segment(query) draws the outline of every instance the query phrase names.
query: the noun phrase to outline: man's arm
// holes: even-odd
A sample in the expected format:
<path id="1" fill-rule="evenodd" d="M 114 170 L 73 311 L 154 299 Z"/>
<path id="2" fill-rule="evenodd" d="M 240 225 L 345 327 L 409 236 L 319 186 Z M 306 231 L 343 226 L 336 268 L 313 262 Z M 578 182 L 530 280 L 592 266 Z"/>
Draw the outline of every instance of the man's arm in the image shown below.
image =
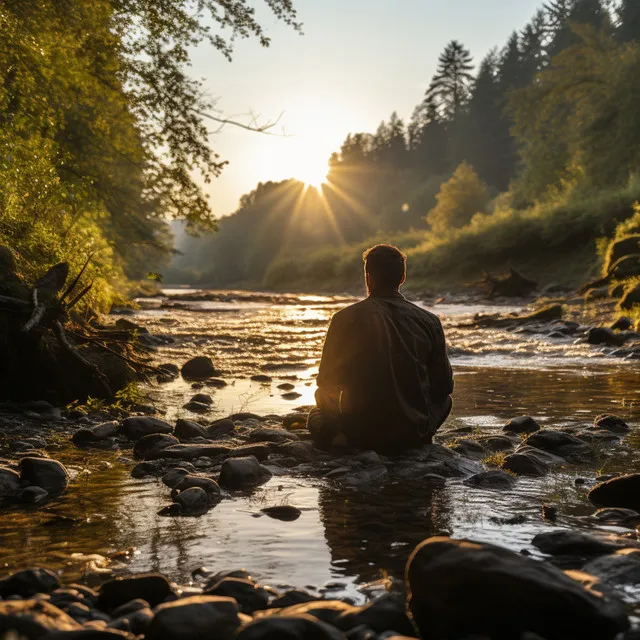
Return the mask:
<path id="1" fill-rule="evenodd" d="M 330 323 L 325 340 L 317 381 L 316 401 L 319 408 L 330 415 L 340 415 L 340 396 L 346 382 L 346 372 L 348 344 L 348 340 L 345 334 L 345 322 L 342 314 L 336 313 Z"/>
<path id="2" fill-rule="evenodd" d="M 436 318 L 435 335 L 431 356 L 428 365 L 428 373 L 432 397 L 437 401 L 441 401 L 453 393 L 454 385 L 452 368 L 448 357 L 444 332 L 440 321 Z"/>

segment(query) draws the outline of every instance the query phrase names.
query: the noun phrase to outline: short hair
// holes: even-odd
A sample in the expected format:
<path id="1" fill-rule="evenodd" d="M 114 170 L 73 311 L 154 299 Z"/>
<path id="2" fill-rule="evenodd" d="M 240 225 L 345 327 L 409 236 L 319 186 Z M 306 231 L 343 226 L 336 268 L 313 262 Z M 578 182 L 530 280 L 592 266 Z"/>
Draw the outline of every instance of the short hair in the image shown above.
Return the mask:
<path id="1" fill-rule="evenodd" d="M 406 274 L 406 255 L 396 247 L 388 244 L 380 244 L 366 250 L 363 254 L 363 258 L 365 265 L 365 271 L 374 277 L 378 287 L 382 289 L 397 289 L 401 284 Z"/>

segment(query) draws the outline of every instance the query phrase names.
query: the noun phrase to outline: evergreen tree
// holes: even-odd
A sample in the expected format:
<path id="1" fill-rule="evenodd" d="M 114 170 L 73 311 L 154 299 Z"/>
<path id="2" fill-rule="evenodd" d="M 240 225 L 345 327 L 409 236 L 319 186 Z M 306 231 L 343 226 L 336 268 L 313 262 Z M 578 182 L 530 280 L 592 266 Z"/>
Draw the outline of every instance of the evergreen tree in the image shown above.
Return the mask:
<path id="1" fill-rule="evenodd" d="M 520 40 L 520 49 L 521 63 L 520 61 L 522 83 L 526 84 L 530 83 L 538 72 L 539 72 L 547 65 L 548 61 L 545 55 L 544 44 L 545 39 L 546 23 L 544 11 L 539 10 L 531 21 L 522 32 Z"/>
<path id="2" fill-rule="evenodd" d="M 522 86 L 522 61 L 519 38 L 517 33 L 513 32 L 501 53 L 498 65 L 498 80 L 501 92 L 505 94 L 512 90 Z"/>
<path id="3" fill-rule="evenodd" d="M 437 71 L 431 82 L 426 94 L 426 102 L 436 106 L 438 114 L 443 120 L 451 122 L 456 119 L 468 101 L 471 87 L 474 79 L 472 74 L 473 66 L 473 60 L 469 51 L 458 41 L 454 40 L 448 44 L 443 53 L 439 56 Z"/>
<path id="4" fill-rule="evenodd" d="M 427 98 L 415 109 L 408 129 L 410 160 L 412 165 L 428 176 L 440 176 L 450 171 L 447 154 L 449 135 L 447 125 L 439 116 L 437 107 L 433 98 Z"/>
<path id="5" fill-rule="evenodd" d="M 640 2 L 637 0 L 622 0 L 618 10 L 619 23 L 616 33 L 618 39 L 623 42 L 637 41 L 640 40 Z"/>

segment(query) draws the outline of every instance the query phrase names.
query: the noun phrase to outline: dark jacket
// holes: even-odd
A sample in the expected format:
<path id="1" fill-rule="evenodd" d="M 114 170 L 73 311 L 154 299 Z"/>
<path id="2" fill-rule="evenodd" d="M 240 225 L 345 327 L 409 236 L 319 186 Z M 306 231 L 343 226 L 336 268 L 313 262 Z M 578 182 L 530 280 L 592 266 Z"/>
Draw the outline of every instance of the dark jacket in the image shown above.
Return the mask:
<path id="1" fill-rule="evenodd" d="M 333 317 L 328 330 L 317 380 L 316 400 L 319 408 L 324 414 L 358 424 L 361 429 L 385 430 L 403 439 L 426 435 L 434 430 L 430 413 L 431 403 L 442 404 L 453 391 L 453 374 L 447 354 L 444 334 L 440 320 L 433 314 L 408 301 L 399 292 L 385 297 L 371 296 L 336 313 Z"/>

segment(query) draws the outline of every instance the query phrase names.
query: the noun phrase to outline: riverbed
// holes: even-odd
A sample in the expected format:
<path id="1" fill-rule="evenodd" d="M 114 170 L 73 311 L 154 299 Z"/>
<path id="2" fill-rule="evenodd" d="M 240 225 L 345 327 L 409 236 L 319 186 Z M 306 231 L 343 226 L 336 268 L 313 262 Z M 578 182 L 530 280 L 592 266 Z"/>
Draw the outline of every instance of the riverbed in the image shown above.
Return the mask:
<path id="1" fill-rule="evenodd" d="M 472 489 L 451 478 L 442 489 L 405 481 L 357 491 L 346 489 L 332 481 L 277 474 L 267 484 L 244 496 L 226 500 L 200 518 L 165 518 L 156 514 L 168 502 L 168 489 L 157 479 L 132 480 L 130 451 L 86 451 L 73 448 L 64 438 L 54 438 L 50 454 L 70 467 L 74 478 L 67 494 L 37 510 L 7 512 L 0 521 L 0 559 L 6 571 L 28 566 L 47 566 L 73 577 L 110 567 L 129 571 L 160 570 L 182 585 L 190 583 L 193 570 L 203 566 L 212 571 L 244 567 L 263 584 L 295 586 L 363 602 L 375 581 L 400 581 L 408 553 L 422 539 L 442 531 L 537 554 L 530 541 L 536 533 L 564 526 L 583 526 L 581 518 L 595 511 L 586 498 L 586 485 L 575 485 L 577 476 L 591 482 L 598 473 L 617 470 L 638 471 L 636 451 L 640 448 L 640 362 L 620 359 L 573 336 L 552 337 L 522 331 L 480 330 L 468 326 L 474 313 L 520 311 L 519 307 L 443 303 L 432 308 L 442 319 L 450 346 L 456 381 L 454 409 L 442 432 L 469 426 L 475 431 L 498 432 L 509 418 L 529 414 L 545 427 L 589 425 L 598 414 L 614 413 L 632 425 L 632 433 L 599 470 L 574 468 L 539 479 L 519 479 L 513 490 L 500 492 Z M 283 415 L 313 404 L 315 381 L 324 335 L 332 314 L 353 300 L 346 297 L 256 295 L 172 290 L 157 298 L 140 300 L 140 310 L 126 318 L 144 326 L 152 333 L 169 337 L 173 341 L 154 350 L 154 361 L 181 364 L 194 355 L 210 355 L 227 387 L 203 389 L 215 399 L 208 421 L 238 412 Z M 168 421 L 181 417 L 199 419 L 182 407 L 196 391 L 180 377 L 169 384 L 147 386 L 152 403 Z M 288 503 L 302 509 L 302 517 L 291 523 L 262 516 L 260 508 Z M 544 521 L 541 510 L 542 502 L 558 507 L 557 522 Z M 104 558 L 127 549 L 115 565 Z M 269 377 L 262 382 L 250 380 L 256 374 Z"/>

